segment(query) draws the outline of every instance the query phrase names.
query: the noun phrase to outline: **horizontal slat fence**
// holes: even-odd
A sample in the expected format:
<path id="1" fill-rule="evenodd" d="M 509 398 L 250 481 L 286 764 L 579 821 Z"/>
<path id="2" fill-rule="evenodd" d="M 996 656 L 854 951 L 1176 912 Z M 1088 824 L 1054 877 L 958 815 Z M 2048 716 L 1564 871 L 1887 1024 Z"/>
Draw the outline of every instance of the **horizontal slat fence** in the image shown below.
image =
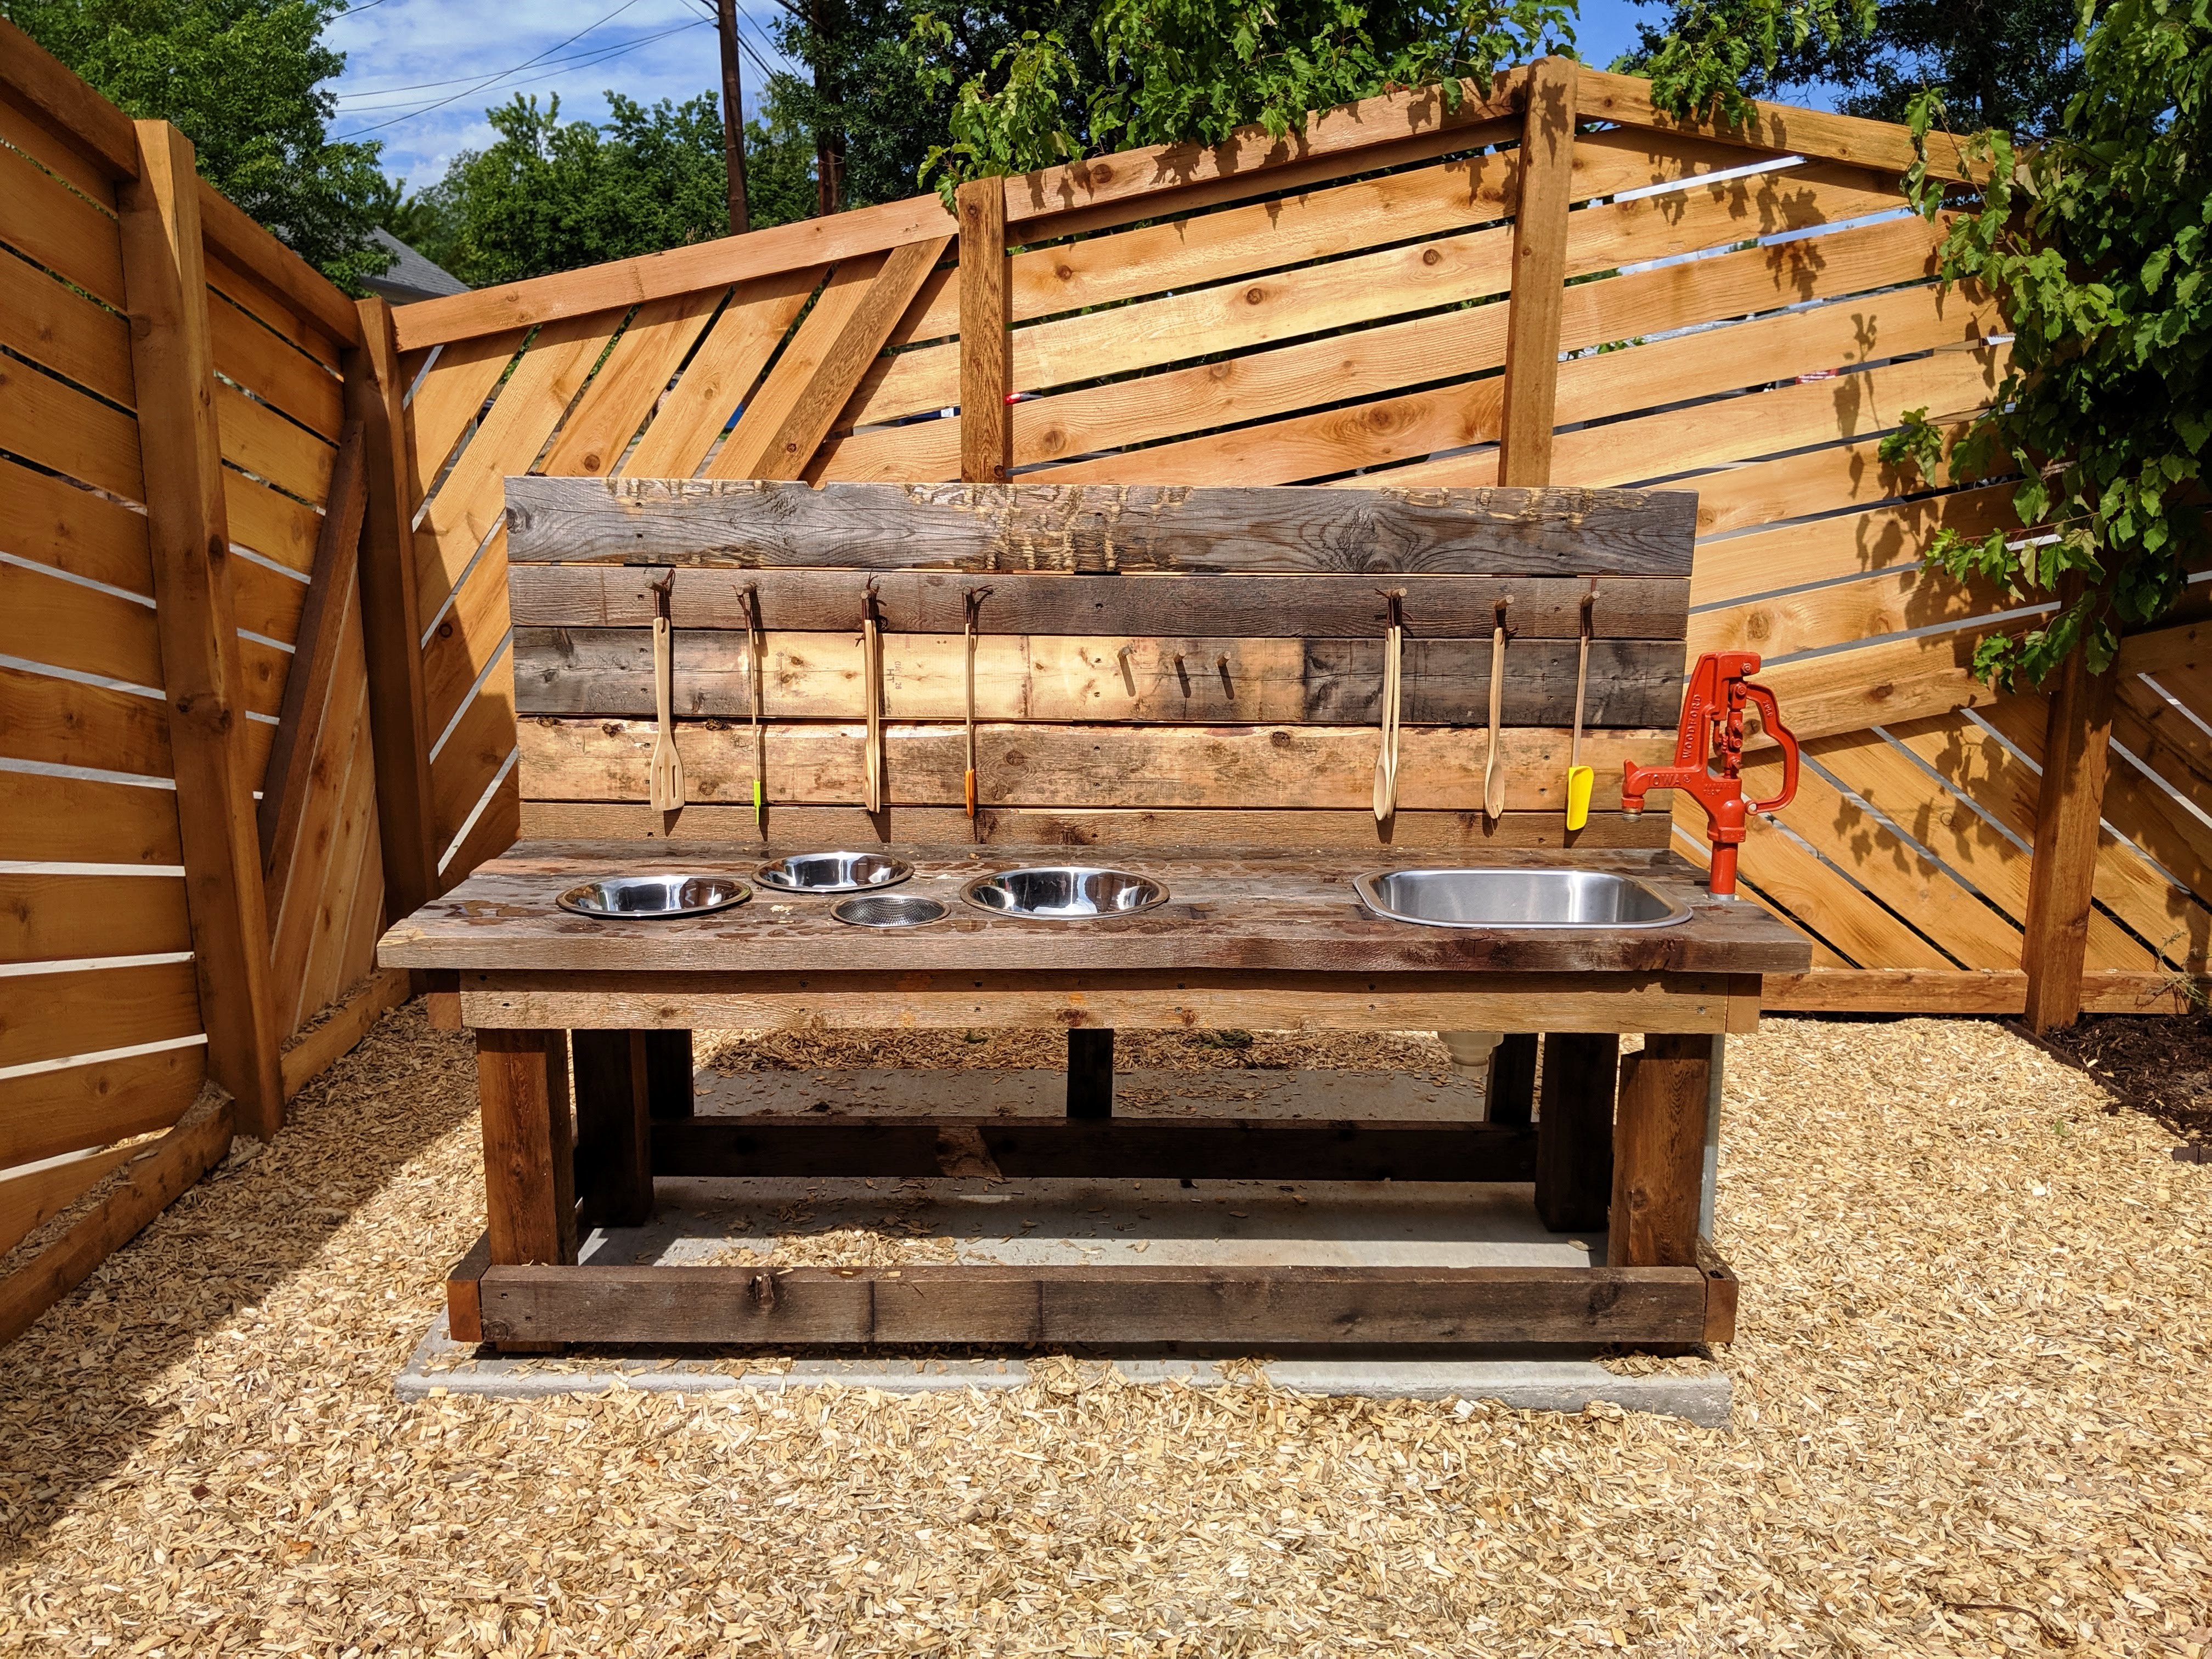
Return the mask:
<path id="1" fill-rule="evenodd" d="M 972 479 L 1124 485 L 1662 485 L 1698 493 L 1700 551 L 1688 595 L 1690 649 L 1757 649 L 1808 749 L 1798 804 L 1756 828 L 1742 862 L 1747 890 L 1812 938 L 1817 971 L 1773 991 L 1781 1006 L 1913 1009 L 2026 1006 L 2045 701 L 1991 697 L 1967 668 L 1979 638 L 2033 619 L 2007 595 L 1923 572 L 1918 557 L 1938 527 L 2014 529 L 2008 480 L 1940 484 L 1881 463 L 1876 446 L 1913 409 L 1955 423 L 1986 404 L 2004 371 L 2005 327 L 1987 296 L 1933 281 L 1936 227 L 1904 211 L 1896 179 L 1912 153 L 1902 129 L 1771 106 L 1726 131 L 1655 115 L 1641 82 L 1546 64 L 1538 96 L 1558 104 L 1536 152 L 1542 225 L 1521 223 L 1529 71 L 1514 71 L 1449 118 L 1413 93 L 1317 119 L 1303 153 L 1255 136 L 1212 152 L 1127 155 L 968 190 L 956 222 L 926 198 L 713 246 L 435 302 L 401 313 L 402 344 L 427 366 L 410 411 L 423 500 L 416 533 L 439 850 L 448 881 L 518 835 L 575 830 L 568 804 L 523 799 L 532 755 L 562 742 L 562 681 L 580 677 L 646 721 L 650 684 L 633 641 L 577 628 L 510 628 L 500 481 L 516 473 L 611 478 L 783 477 L 915 484 Z M 2194 634 L 2135 641 L 2122 665 L 2081 958 L 2092 1007 L 2167 1007 L 2212 948 L 2212 823 L 2203 816 L 2212 708 Z M 1224 716 L 1258 719 L 1309 675 L 1164 623 L 1156 638 L 1091 639 L 1079 629 L 991 641 L 977 670 L 984 716 L 1063 720 L 1156 757 L 1170 703 L 1201 720 L 1170 659 L 1231 660 Z M 678 673 L 707 725 L 732 724 L 698 752 L 706 790 L 748 787 L 744 670 L 726 641 L 678 633 Z M 770 633 L 771 674 L 794 716 L 850 720 L 858 708 L 854 638 Z M 947 720 L 957 629 L 940 617 L 889 639 L 890 714 Z M 1205 772 L 1218 757 L 1122 786 L 1123 805 L 1159 817 L 1214 811 Z M 793 755 L 793 797 L 823 811 L 857 802 L 860 780 Z M 752 814 L 734 795 L 701 799 L 674 834 L 749 835 Z M 1357 792 L 1311 756 L 1322 784 L 1283 818 L 1293 838 Z M 799 465 L 776 447 L 805 402 L 839 411 Z M 603 780 L 647 832 L 641 761 Z M 1006 817 L 1000 834 L 1082 828 L 1042 809 Z M 1511 352 L 1557 362 L 1555 377 L 1525 374 L 1508 410 Z M 1433 711 L 1445 727 L 1481 724 L 1446 690 Z M 1703 820 L 1688 811 L 1675 842 L 1702 858 Z M 517 661 L 530 687 L 517 770 Z M 1510 413 L 1527 453 L 1500 469 Z M 942 813 L 943 778 L 908 810 Z M 1532 781 L 1531 818 L 1556 807 Z M 1557 306 L 1528 298 L 1532 270 Z"/>
<path id="2" fill-rule="evenodd" d="M 355 306 L 191 174 L 190 148 L 161 124 L 135 124 L 0 22 L 0 1340 L 21 1328 L 85 1265 L 130 1236 L 151 1200 L 187 1186 L 228 1144 L 228 1126 L 272 1133 L 289 1095 L 400 988 L 375 974 L 386 897 L 356 551 L 327 511 L 348 423 L 346 371 L 361 332 Z M 230 1098 L 218 1119 L 179 1126 L 210 1079 Z M 317 1030 L 287 1055 L 287 1036 L 313 1024 Z"/>

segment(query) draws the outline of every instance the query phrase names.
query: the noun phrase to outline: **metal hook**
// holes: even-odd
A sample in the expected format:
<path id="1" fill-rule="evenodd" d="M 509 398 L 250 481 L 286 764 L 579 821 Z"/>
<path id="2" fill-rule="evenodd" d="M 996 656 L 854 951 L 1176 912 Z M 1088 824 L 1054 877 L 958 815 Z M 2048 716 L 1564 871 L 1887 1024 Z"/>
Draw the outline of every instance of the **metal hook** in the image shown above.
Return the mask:
<path id="1" fill-rule="evenodd" d="M 1594 637 L 1593 610 L 1597 595 L 1595 579 L 1592 579 L 1590 589 L 1580 600 L 1579 629 L 1581 637 L 1585 640 Z"/>
<path id="2" fill-rule="evenodd" d="M 656 596 L 656 613 L 662 621 L 670 621 L 672 594 L 672 586 L 675 572 L 674 568 L 670 568 L 663 577 L 647 584 Z"/>
<path id="3" fill-rule="evenodd" d="M 1509 595 L 1498 599 L 1495 604 L 1495 625 L 1498 629 L 1505 633 L 1510 639 L 1512 631 L 1508 624 L 1507 614 L 1512 599 Z"/>
<path id="4" fill-rule="evenodd" d="M 963 592 L 963 603 L 967 625 L 970 628 L 978 627 L 980 620 L 980 611 L 982 601 L 994 591 L 993 587 L 988 586 L 978 588 L 969 588 Z"/>

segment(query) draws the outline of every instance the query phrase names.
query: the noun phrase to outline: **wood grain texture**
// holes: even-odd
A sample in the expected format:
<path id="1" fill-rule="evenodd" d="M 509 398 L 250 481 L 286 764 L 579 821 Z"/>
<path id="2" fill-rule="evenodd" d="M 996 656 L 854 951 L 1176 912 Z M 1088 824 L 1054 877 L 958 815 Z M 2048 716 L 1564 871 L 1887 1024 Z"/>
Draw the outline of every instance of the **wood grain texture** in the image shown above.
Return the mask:
<path id="1" fill-rule="evenodd" d="M 1488 1125 L 1363 1120 L 1316 1123 L 1223 1117 L 1182 1121 L 1085 1116 L 1073 1111 L 1060 1120 L 975 1117 L 836 1119 L 705 1115 L 653 1126 L 652 1168 L 663 1176 L 821 1178 L 931 1179 L 946 1176 L 978 1145 L 1007 1179 L 1165 1179 L 1520 1182 L 1533 1178 L 1538 1157 L 1534 1131 Z M 1086 1029 L 1070 1032 L 1071 1042 L 1110 1035 Z M 592 1033 L 592 1038 L 623 1038 L 623 1033 Z"/>
<path id="2" fill-rule="evenodd" d="M 578 562 L 1092 570 L 1387 572 L 1550 575 L 1687 576 L 1695 500 L 1686 493 L 1430 489 L 1316 492 L 1285 489 L 1174 489 L 1137 487 L 807 485 L 740 481 L 514 479 L 507 495 L 512 560 L 526 562 Z"/>
<path id="3" fill-rule="evenodd" d="M 478 1029 L 476 1034 L 478 1085 L 484 1149 L 491 1260 L 503 1263 L 574 1263 L 576 1251 L 573 1146 L 567 1039 L 562 1032 Z"/>
<path id="4" fill-rule="evenodd" d="M 1499 482 L 1512 487 L 1540 486 L 1551 483 L 1551 454 L 1560 342 L 1561 307 L 1567 269 L 1568 223 L 1577 119 L 1577 64 L 1571 58 L 1546 58 L 1529 65 L 1513 233 L 1512 287 L 1498 462 Z"/>
<path id="5" fill-rule="evenodd" d="M 942 923 L 890 938 L 836 923 L 823 903 L 767 896 L 712 916 L 657 922 L 576 918 L 554 907 L 562 890 L 618 864 L 749 874 L 758 859 L 666 852 L 649 860 L 618 843 L 596 847 L 559 844 L 518 849 L 387 931 L 379 950 L 385 965 L 436 969 L 702 972 L 742 964 L 747 973 L 857 972 L 896 963 L 915 969 L 1069 972 L 1089 969 L 1284 971 L 1328 969 L 1349 989 L 1354 975 L 1587 970 L 1593 974 L 1802 971 L 1806 948 L 1765 913 L 1712 898 L 1696 885 L 1696 872 L 1665 853 L 1515 850 L 1514 866 L 1612 869 L 1655 885 L 1692 912 L 1681 924 L 1640 930 L 1421 928 L 1368 915 L 1352 891 L 1353 877 L 1377 868 L 1450 866 L 1436 854 L 1377 860 L 1373 854 L 1152 852 L 1130 864 L 1168 885 L 1170 902 L 1152 912 L 1072 926 L 1047 920 L 994 916 L 956 902 L 960 883 L 991 870 L 1054 860 L 1046 848 L 996 850 L 987 863 L 975 850 L 897 849 L 916 869 L 913 890 L 946 898 L 954 910 Z M 1542 1030 L 1540 1020 L 1487 1029 Z M 1449 1029 L 1486 1029 L 1479 1020 Z"/>
<path id="6" fill-rule="evenodd" d="M 982 720 L 1371 725 L 1380 718 L 1383 645 L 1375 639 L 1168 637 L 1137 634 L 1104 638 L 995 635 L 978 643 L 975 708 Z M 655 711 L 652 636 L 648 629 L 521 629 L 514 630 L 515 707 L 521 715 L 649 717 Z M 767 635 L 763 678 L 769 718 L 860 719 L 865 694 L 857 635 L 776 633 Z M 1679 714 L 1682 646 L 1668 641 L 1598 641 L 1588 663 L 1586 723 L 1593 728 L 1662 726 Z M 1471 725 L 1486 720 L 1491 675 L 1490 644 L 1442 639 L 1413 641 L 1404 650 L 1403 719 L 1410 722 Z M 957 635 L 892 635 L 883 645 L 884 711 L 890 719 L 941 720 L 963 716 L 965 643 Z M 753 697 L 744 635 L 718 629 L 676 634 L 672 669 L 678 718 L 748 719 Z M 1508 653 L 1503 716 L 1512 726 L 1567 726 L 1573 720 L 1579 657 L 1575 641 L 1538 638 L 1517 643 Z M 1276 626 L 1297 625 L 1290 612 Z"/>
<path id="7" fill-rule="evenodd" d="M 0 963 L 15 963 L 165 953 L 191 950 L 191 939 L 183 879 L 170 877 L 52 874 L 0 871 Z"/>
<path id="8" fill-rule="evenodd" d="M 643 1225 L 654 1210 L 653 1181 L 659 1158 L 650 1138 L 647 1033 L 641 1030 L 577 1031 L 572 1038 L 576 1131 L 575 1164 L 580 1227 Z M 663 1173 L 678 1173 L 672 1164 Z"/>
<path id="9" fill-rule="evenodd" d="M 182 858 L 173 791 L 106 781 L 0 769 L 0 860 L 179 866 Z"/>
<path id="10" fill-rule="evenodd" d="M 115 221 L 22 156 L 8 150 L 0 158 L 0 222 L 7 225 L 7 239 L 23 256 L 119 311 L 128 307 Z"/>
<path id="11" fill-rule="evenodd" d="M 140 176 L 123 191 L 122 235 L 133 311 L 144 323 L 133 332 L 133 366 L 146 451 L 148 507 L 171 753 L 173 759 L 201 1010 L 209 1036 L 209 1073 L 236 1099 L 240 1126 L 265 1139 L 283 1123 L 283 1106 L 266 908 L 252 795 L 262 775 L 246 743 L 240 646 L 230 601 L 227 522 L 202 251 L 201 203 L 191 145 L 167 123 L 138 123 Z"/>
<path id="12" fill-rule="evenodd" d="M 489 1267 L 479 1283 L 483 1334 L 501 1340 L 863 1346 L 1192 1342 L 1252 1346 L 1317 1343 L 1448 1345 L 1698 1341 L 1705 1330 L 1706 1289 L 1698 1269 L 1430 1268 L 1008 1267 L 970 1265 L 903 1268 L 586 1267 L 569 1271 Z"/>
<path id="13" fill-rule="evenodd" d="M 1007 401 L 1013 388 L 1010 340 L 1012 317 L 1006 246 L 1006 193 L 999 179 L 976 179 L 961 186 L 957 199 L 959 234 L 958 300 L 961 478 L 968 483 L 1003 483 L 1007 482 L 1012 457 L 1012 420 Z"/>
<path id="14" fill-rule="evenodd" d="M 409 976 L 402 971 L 387 969 L 375 972 L 322 1024 L 284 1050 L 282 1072 L 288 1098 L 295 1097 L 337 1060 L 356 1047 L 386 1012 L 407 1001 L 410 993 Z"/>
<path id="15" fill-rule="evenodd" d="M 1610 1034 L 1560 1032 L 1545 1036 L 1534 1200 L 1546 1228 L 1568 1233 L 1606 1228 L 1613 1184 L 1614 1104 L 1620 1063 L 1618 1036 Z"/>
<path id="16" fill-rule="evenodd" d="M 134 404 L 127 321 L 24 261 L 11 258 L 0 267 L 0 344 L 128 409 Z"/>
<path id="17" fill-rule="evenodd" d="M 11 461 L 0 460 L 0 539 L 15 556 L 150 599 L 153 586 L 144 517 L 121 504 Z"/>
<path id="18" fill-rule="evenodd" d="M 2025 1014 L 2031 1029 L 2039 1033 L 2072 1024 L 2081 1013 L 2081 985 L 2108 763 L 2117 674 L 2091 672 L 2079 647 L 2069 656 L 2047 689 L 2049 702 L 2029 896 L 2020 964 L 2028 975 Z M 2061 603 L 2070 603 L 2079 593 L 2078 581 L 2073 592 L 2061 592 Z"/>
<path id="19" fill-rule="evenodd" d="M 737 410 L 748 403 L 764 368 L 825 274 L 819 268 L 805 268 L 738 284 L 674 386 L 666 390 L 635 448 L 618 467 L 633 477 L 690 477 L 698 471 Z"/>
<path id="20" fill-rule="evenodd" d="M 1615 1267 L 1694 1266 L 1712 1040 L 1708 1035 L 1647 1035 L 1644 1049 L 1622 1059 L 1614 1135 L 1613 1176 L 1608 1233 L 1608 1264 Z"/>
<path id="21" fill-rule="evenodd" d="M 9 996 L 0 1003 L 0 1067 L 57 1060 L 197 1035 L 202 1030 L 199 999 L 191 963 L 163 963 L 156 964 L 9 976 Z"/>
<path id="22" fill-rule="evenodd" d="M 1098 635 L 1114 629 L 1131 634 L 1243 637 L 1382 638 L 1388 603 L 1373 581 L 1358 576 L 1183 575 L 1114 581 L 1064 573 L 992 572 L 987 582 L 961 573 L 936 571 L 853 572 L 783 568 L 516 564 L 508 572 L 509 609 L 515 626 L 556 629 L 648 628 L 657 609 L 653 582 L 673 577 L 667 595 L 674 629 L 744 629 L 750 622 L 749 598 L 757 597 L 763 624 L 772 635 L 854 629 L 871 579 L 887 634 L 949 635 L 963 630 L 966 593 L 986 585 L 991 591 L 977 620 L 980 635 Z M 1393 579 L 1406 592 L 1401 612 L 1408 640 L 1487 637 L 1499 599 L 1509 600 L 1516 639 L 1577 639 L 1583 598 L 1594 590 L 1588 578 L 1413 575 Z M 1617 577 L 1598 585 L 1590 621 L 1594 639 L 1677 641 L 1686 636 L 1690 584 L 1676 577 Z"/>

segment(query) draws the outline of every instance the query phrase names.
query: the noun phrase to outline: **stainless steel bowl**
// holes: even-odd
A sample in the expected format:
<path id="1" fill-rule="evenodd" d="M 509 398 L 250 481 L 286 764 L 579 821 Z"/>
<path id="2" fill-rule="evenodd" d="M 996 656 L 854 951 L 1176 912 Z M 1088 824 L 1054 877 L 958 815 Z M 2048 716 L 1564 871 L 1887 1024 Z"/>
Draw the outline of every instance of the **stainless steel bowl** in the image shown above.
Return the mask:
<path id="1" fill-rule="evenodd" d="M 671 919 L 709 914 L 743 903 L 751 896 L 751 889 L 732 876 L 674 873 L 607 878 L 580 884 L 562 893 L 556 901 L 562 909 L 596 919 Z"/>
<path id="2" fill-rule="evenodd" d="M 867 892 L 843 898 L 830 907 L 830 915 L 840 922 L 859 927 L 884 929 L 923 927 L 945 918 L 950 908 L 942 902 L 919 894 Z"/>
<path id="3" fill-rule="evenodd" d="M 903 861 L 878 852 L 830 851 L 793 854 L 762 865 L 754 873 L 762 885 L 779 891 L 823 894 L 858 892 L 892 886 L 911 877 L 912 867 Z"/>
<path id="4" fill-rule="evenodd" d="M 1012 870 L 972 880 L 963 887 L 962 896 L 970 905 L 997 915 L 1047 919 L 1089 919 L 1138 914 L 1164 902 L 1170 896 L 1166 886 L 1154 879 L 1127 871 L 1088 866 L 1041 866 Z"/>
<path id="5" fill-rule="evenodd" d="M 1608 872 L 1567 868 L 1403 869 L 1360 876 L 1352 884 L 1359 897 L 1376 915 L 1389 920 L 1431 927 L 1537 930 L 1648 928 L 1677 924 L 1689 918 L 1689 909 L 1638 878 Z"/>

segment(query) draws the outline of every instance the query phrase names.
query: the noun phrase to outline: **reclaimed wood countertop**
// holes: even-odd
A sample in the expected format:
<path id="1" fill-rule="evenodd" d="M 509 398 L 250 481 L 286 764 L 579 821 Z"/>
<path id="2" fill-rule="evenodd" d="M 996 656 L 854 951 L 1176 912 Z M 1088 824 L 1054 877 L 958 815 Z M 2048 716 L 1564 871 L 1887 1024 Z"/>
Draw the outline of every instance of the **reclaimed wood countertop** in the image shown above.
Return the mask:
<path id="1" fill-rule="evenodd" d="M 897 889 L 945 901 L 949 915 L 928 927 L 882 931 L 841 924 L 828 914 L 834 897 L 783 894 L 758 885 L 751 872 L 766 860 L 820 848 L 642 842 L 524 842 L 388 930 L 378 947 L 381 966 L 478 972 L 825 973 L 1164 970 L 1372 974 L 1467 972 L 1789 974 L 1809 968 L 1808 942 L 1752 901 L 1714 899 L 1697 867 L 1668 850 L 1498 849 L 1454 857 L 1433 852 L 1012 846 L 874 848 L 910 862 L 915 876 Z M 1647 928 L 1445 928 L 1382 919 L 1365 909 L 1350 884 L 1360 874 L 1407 868 L 1576 868 L 1635 876 L 1690 908 L 1686 921 Z M 1060 921 L 988 915 L 961 901 L 960 886 L 975 876 L 1029 866 L 1074 864 L 1131 869 L 1165 883 L 1168 902 L 1133 916 Z M 752 900 L 732 909 L 675 921 L 595 920 L 560 910 L 556 897 L 573 884 L 611 875 L 675 872 L 735 875 L 754 886 Z"/>

